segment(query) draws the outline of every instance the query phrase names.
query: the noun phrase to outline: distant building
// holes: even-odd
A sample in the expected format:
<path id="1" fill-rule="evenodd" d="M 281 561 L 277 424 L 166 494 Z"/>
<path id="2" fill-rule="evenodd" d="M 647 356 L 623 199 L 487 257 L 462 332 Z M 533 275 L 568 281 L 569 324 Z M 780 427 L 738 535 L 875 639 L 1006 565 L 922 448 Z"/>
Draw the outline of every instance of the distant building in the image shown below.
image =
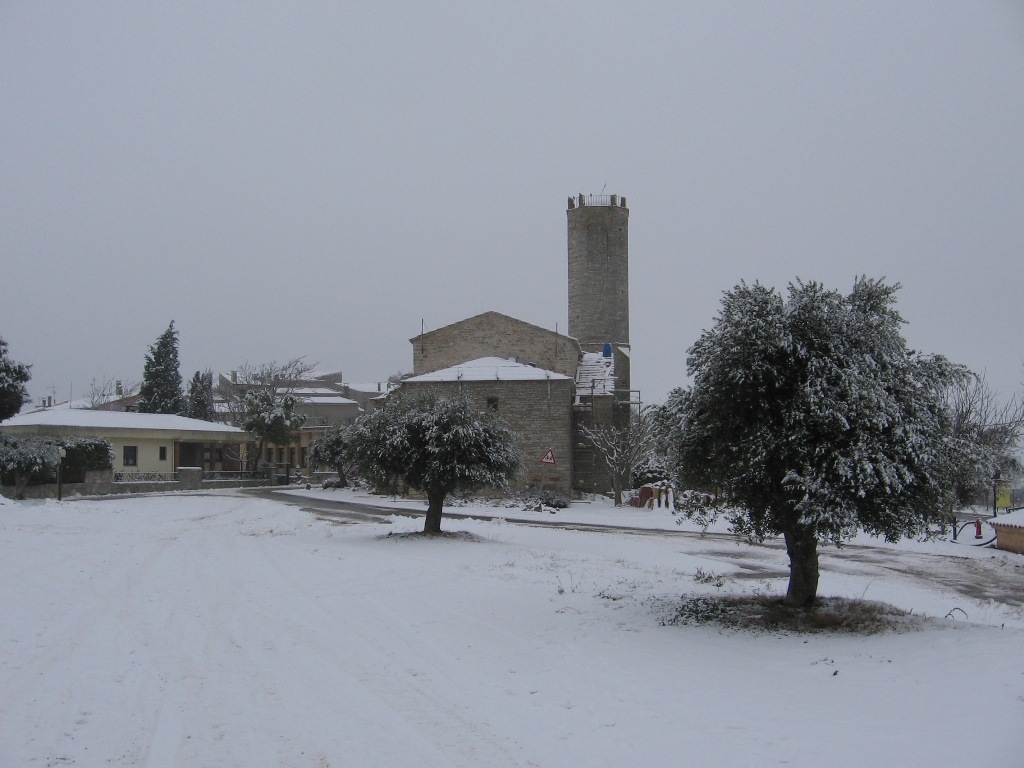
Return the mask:
<path id="1" fill-rule="evenodd" d="M 279 389 L 294 396 L 297 401 L 295 411 L 306 418 L 294 442 L 288 445 L 265 444 L 260 460 L 274 464 L 287 464 L 293 467 L 306 467 L 308 462 L 308 449 L 312 440 L 325 434 L 329 427 L 349 425 L 370 408 L 373 398 L 384 397 L 394 385 L 387 382 L 375 382 L 368 384 L 344 384 L 342 371 L 312 372 L 302 379 L 279 382 Z M 236 371 L 226 375 L 220 373 L 215 389 L 215 410 L 222 422 L 240 425 L 243 419 L 241 405 L 250 386 L 240 379 Z"/>

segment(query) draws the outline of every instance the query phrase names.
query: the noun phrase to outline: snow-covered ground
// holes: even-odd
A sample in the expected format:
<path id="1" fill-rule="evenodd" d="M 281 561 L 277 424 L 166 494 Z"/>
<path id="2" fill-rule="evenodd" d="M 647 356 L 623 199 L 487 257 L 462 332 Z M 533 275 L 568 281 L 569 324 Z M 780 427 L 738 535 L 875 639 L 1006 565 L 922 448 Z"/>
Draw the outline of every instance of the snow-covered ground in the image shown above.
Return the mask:
<path id="1" fill-rule="evenodd" d="M 949 579 L 982 572 L 1009 594 L 1024 595 L 1024 557 L 945 543 L 862 549 L 863 558 L 823 558 L 822 593 L 880 599 L 937 619 L 923 630 L 863 637 L 723 632 L 709 626 L 662 626 L 658 619 L 682 593 L 784 590 L 785 553 L 776 546 L 750 547 L 719 537 L 664 535 L 650 529 L 678 530 L 667 510 L 615 510 L 597 502 L 552 514 L 509 509 L 506 517 L 632 525 L 648 532 L 562 530 L 491 520 L 446 520 L 442 527 L 468 536 L 430 539 L 392 535 L 421 529 L 422 520 L 394 515 L 380 523 L 334 524 L 293 505 L 241 493 L 0 504 L 0 766 L 865 766 L 1019 766 L 1024 764 L 1024 613 L 1020 600 L 977 600 L 921 576 L 920 562 Z M 697 568 L 724 576 L 722 588 L 694 581 Z M 358 499 L 358 493 L 309 491 L 303 495 Z"/>

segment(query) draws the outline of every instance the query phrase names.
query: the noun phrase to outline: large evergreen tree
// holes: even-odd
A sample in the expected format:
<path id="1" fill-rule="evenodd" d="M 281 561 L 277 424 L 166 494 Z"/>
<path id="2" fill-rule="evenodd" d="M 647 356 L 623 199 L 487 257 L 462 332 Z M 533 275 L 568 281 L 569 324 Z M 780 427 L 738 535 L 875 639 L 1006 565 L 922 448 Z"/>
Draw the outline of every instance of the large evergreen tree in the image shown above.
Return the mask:
<path id="1" fill-rule="evenodd" d="M 178 336 L 172 320 L 167 330 L 159 336 L 155 344 L 151 346 L 145 360 L 143 376 L 137 410 L 142 413 L 171 414 L 179 415 L 185 412 L 185 402 L 182 390 L 182 380 L 178 352 Z"/>
<path id="2" fill-rule="evenodd" d="M 765 286 L 741 284 L 726 294 L 715 324 L 689 351 L 687 363 L 693 386 L 673 392 L 660 422 L 672 426 L 671 450 L 681 486 L 715 493 L 730 509 L 733 529 L 756 540 L 782 534 L 791 563 L 787 601 L 800 607 L 814 602 L 818 583 L 818 545 L 826 540 L 837 544 L 861 530 L 893 540 L 922 532 L 950 508 L 954 489 L 949 479 L 960 465 L 976 461 L 974 446 L 953 436 L 943 392 L 966 369 L 907 349 L 894 301 L 898 287 L 861 277 L 848 297 L 814 283 L 790 285 L 788 299 Z"/>
<path id="3" fill-rule="evenodd" d="M 515 434 L 495 412 L 477 410 L 465 394 L 446 399 L 432 393 L 422 395 L 390 396 L 383 407 L 359 418 L 349 433 L 352 457 L 366 476 L 380 483 L 388 483 L 399 480 L 427 495 L 428 507 L 424 528 L 425 533 L 440 533 L 443 505 L 448 494 L 460 490 L 473 490 L 484 486 L 505 487 L 518 470 L 521 460 L 515 445 Z"/>
<path id="4" fill-rule="evenodd" d="M 8 345 L 0 336 L 0 422 L 18 413 L 23 405 L 30 400 L 27 390 L 26 385 L 30 378 L 30 366 L 19 363 L 9 358 L 7 351 Z"/>

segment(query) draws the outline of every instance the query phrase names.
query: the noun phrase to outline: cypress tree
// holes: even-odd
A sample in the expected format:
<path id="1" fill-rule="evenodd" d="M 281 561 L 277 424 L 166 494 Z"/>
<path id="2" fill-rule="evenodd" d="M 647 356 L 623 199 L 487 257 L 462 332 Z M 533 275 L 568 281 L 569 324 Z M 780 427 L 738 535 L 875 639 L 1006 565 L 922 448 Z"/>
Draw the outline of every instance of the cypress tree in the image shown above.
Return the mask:
<path id="1" fill-rule="evenodd" d="M 208 369 L 202 372 L 196 371 L 189 384 L 186 400 L 186 410 L 185 415 L 191 418 L 209 421 L 215 421 L 213 390 L 213 373 Z"/>
<path id="2" fill-rule="evenodd" d="M 145 360 L 143 376 L 138 404 L 139 413 L 173 414 L 178 415 L 184 413 L 186 409 L 182 388 L 182 380 L 178 352 L 178 336 L 172 320 L 167 330 L 159 336 L 155 344 L 151 346 Z"/>

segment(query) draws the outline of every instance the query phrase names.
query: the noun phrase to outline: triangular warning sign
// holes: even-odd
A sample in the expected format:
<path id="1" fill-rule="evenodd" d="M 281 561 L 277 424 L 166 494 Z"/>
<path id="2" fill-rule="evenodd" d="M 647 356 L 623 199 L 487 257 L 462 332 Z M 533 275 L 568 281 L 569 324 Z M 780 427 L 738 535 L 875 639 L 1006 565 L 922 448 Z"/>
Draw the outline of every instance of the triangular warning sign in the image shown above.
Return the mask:
<path id="1" fill-rule="evenodd" d="M 548 449 L 540 460 L 541 463 L 548 464 L 556 464 L 556 462 L 552 449 Z"/>

